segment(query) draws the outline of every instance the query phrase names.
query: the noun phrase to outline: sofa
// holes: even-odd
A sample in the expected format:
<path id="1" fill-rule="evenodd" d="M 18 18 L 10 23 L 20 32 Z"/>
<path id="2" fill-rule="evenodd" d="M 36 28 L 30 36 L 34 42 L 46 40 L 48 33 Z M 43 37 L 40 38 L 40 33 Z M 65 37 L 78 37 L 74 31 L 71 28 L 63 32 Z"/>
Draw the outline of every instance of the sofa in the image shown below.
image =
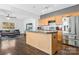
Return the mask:
<path id="1" fill-rule="evenodd" d="M 7 36 L 10 37 L 15 37 L 19 35 L 20 35 L 20 31 L 17 29 L 13 30 L 0 30 L 0 36 L 3 37 Z"/>

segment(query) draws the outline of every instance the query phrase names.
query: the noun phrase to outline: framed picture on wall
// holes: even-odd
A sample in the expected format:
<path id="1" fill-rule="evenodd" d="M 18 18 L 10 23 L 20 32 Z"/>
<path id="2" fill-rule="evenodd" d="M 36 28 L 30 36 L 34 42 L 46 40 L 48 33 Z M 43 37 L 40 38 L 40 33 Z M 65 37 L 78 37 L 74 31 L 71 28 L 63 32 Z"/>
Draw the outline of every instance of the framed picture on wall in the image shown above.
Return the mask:
<path id="1" fill-rule="evenodd" d="M 15 27 L 15 23 L 7 22 L 3 22 L 2 24 L 2 28 L 5 29 L 14 29 Z"/>

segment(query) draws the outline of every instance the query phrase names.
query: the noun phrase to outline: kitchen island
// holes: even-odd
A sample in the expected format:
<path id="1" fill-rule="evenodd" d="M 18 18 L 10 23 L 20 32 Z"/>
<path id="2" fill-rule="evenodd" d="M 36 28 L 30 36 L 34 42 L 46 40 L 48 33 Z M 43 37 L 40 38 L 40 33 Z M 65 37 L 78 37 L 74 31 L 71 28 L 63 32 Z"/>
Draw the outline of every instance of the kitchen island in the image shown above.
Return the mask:
<path id="1" fill-rule="evenodd" d="M 30 32 L 26 32 L 26 44 L 30 45 L 40 50 L 49 54 L 55 54 L 57 52 L 58 48 L 57 49 L 58 44 L 57 35 L 57 31 L 32 31 Z"/>

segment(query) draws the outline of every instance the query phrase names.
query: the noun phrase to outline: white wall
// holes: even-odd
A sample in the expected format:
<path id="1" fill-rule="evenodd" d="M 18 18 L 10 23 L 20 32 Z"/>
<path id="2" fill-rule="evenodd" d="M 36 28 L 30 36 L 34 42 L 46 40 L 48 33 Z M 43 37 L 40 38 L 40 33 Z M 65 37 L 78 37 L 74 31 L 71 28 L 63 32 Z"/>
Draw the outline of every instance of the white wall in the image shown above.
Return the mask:
<path id="1" fill-rule="evenodd" d="M 22 34 L 23 32 L 23 28 L 24 30 L 23 26 L 23 22 L 22 19 L 12 18 L 13 19 L 8 19 L 4 16 L 0 16 L 0 30 L 6 30 L 2 28 L 2 22 L 10 22 L 15 23 L 15 29 L 19 29 Z"/>
<path id="2" fill-rule="evenodd" d="M 32 23 L 33 25 L 33 31 L 36 31 L 37 30 L 39 17 L 37 18 L 35 18 L 25 19 L 24 24 L 24 29 L 26 32 L 26 24 L 28 23 Z"/>
<path id="3" fill-rule="evenodd" d="M 37 30 L 39 17 L 35 17 L 29 18 L 25 17 L 27 18 L 23 18 L 17 19 L 16 24 L 16 28 L 20 30 L 21 33 L 25 33 L 26 31 L 26 24 L 28 23 L 32 23 L 33 25 L 33 31 L 36 31 Z"/>
<path id="4" fill-rule="evenodd" d="M 1 6 L 0 4 L 0 9 L 1 7 L 0 12 L 0 26 L 1 26 L 1 22 L 14 22 L 15 24 L 15 28 L 20 30 L 21 33 L 24 33 L 26 29 L 26 23 L 31 23 L 29 22 L 33 23 L 33 30 L 36 30 L 37 23 L 36 25 L 37 21 L 37 18 L 40 17 L 40 16 L 30 12 L 26 11 L 22 9 L 11 6 L 7 5 L 2 6 L 4 5 Z M 14 19 L 7 20 L 5 16 L 7 15 L 10 14 L 10 16 L 16 17 L 18 18 Z M 0 28 L 0 30 L 1 29 L 3 28 Z M 7 8 L 6 9 L 6 7 L 7 7 Z M 11 9 L 11 10 L 10 11 L 10 9 Z M 2 15 L 4 16 L 1 16 Z"/>
<path id="5" fill-rule="evenodd" d="M 28 23 L 32 23 L 33 25 L 33 31 L 37 30 L 39 17 L 37 18 L 29 18 L 17 19 L 16 24 L 16 29 L 19 29 L 21 33 L 25 33 L 26 31 L 26 24 Z"/>
<path id="6" fill-rule="evenodd" d="M 19 29 L 20 31 L 20 33 L 24 33 L 24 24 L 23 26 L 24 22 L 24 19 L 17 19 L 16 24 L 16 29 Z"/>
<path id="7" fill-rule="evenodd" d="M 15 23 L 15 28 L 16 26 L 16 25 L 15 21 L 16 23 L 15 19 L 8 19 L 4 16 L 0 16 L 0 30 L 3 29 L 4 30 L 2 27 L 2 22 L 10 22 Z"/>
<path id="8" fill-rule="evenodd" d="M 21 33 L 24 33 L 26 30 L 26 24 L 28 23 L 32 23 L 33 25 L 33 31 L 35 31 L 36 30 L 38 25 L 38 21 L 39 17 L 37 18 L 32 18 L 34 17 L 30 18 L 18 18 L 20 19 L 16 18 L 8 19 L 4 16 L 0 16 L 0 31 L 2 29 L 1 26 L 2 26 L 1 23 L 4 22 L 11 22 L 15 23 L 15 29 L 19 29 Z"/>

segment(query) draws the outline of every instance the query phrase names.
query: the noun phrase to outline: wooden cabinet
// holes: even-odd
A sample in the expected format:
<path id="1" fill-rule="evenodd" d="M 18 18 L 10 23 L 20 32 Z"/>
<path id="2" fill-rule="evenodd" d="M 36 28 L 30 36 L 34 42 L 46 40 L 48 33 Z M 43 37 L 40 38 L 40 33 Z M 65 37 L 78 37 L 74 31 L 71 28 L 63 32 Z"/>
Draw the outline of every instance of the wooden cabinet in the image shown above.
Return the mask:
<path id="1" fill-rule="evenodd" d="M 56 24 L 62 24 L 62 16 L 54 16 L 56 21 Z"/>
<path id="2" fill-rule="evenodd" d="M 39 20 L 39 25 L 48 25 L 48 21 L 52 21 L 52 20 L 56 21 L 56 24 L 62 24 L 62 16 L 53 16 L 51 17 L 50 17 L 42 19 Z"/>
<path id="3" fill-rule="evenodd" d="M 30 45 L 43 51 L 47 53 L 50 53 L 51 51 L 51 34 L 38 33 L 28 32 L 26 34 L 26 43 Z"/>
<path id="4" fill-rule="evenodd" d="M 39 25 L 48 25 L 48 19 L 40 19 L 39 21 Z"/>
<path id="5" fill-rule="evenodd" d="M 44 33 L 37 32 L 39 33 L 31 32 L 27 32 L 26 35 L 26 43 L 36 48 L 45 52 L 49 54 L 54 54 L 58 49 L 58 45 L 57 36 L 57 32 L 49 33 L 50 34 Z"/>

